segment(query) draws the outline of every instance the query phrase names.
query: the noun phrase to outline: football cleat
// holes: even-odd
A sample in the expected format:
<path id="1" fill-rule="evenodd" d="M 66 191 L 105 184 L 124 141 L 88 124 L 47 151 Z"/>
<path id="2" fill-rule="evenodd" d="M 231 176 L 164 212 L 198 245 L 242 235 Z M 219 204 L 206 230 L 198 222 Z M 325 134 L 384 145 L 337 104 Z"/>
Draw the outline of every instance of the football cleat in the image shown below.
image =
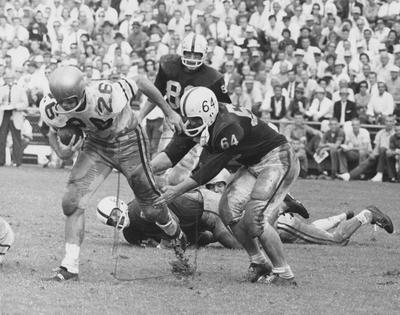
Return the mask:
<path id="1" fill-rule="evenodd" d="M 170 264 L 172 267 L 172 273 L 178 278 L 188 277 L 188 276 L 192 275 L 195 271 L 194 267 L 190 265 L 189 260 L 185 255 L 185 251 L 188 244 L 186 236 L 181 230 L 179 236 L 172 240 L 173 247 L 177 260 L 170 262 Z"/>
<path id="2" fill-rule="evenodd" d="M 299 201 L 294 198 L 289 194 L 287 194 L 284 199 L 284 201 L 288 209 L 283 212 L 286 213 L 296 213 L 300 215 L 304 218 L 308 219 L 309 218 L 309 214 L 307 210 L 303 204 Z"/>
<path id="3" fill-rule="evenodd" d="M 262 282 L 268 285 L 281 286 L 297 286 L 297 282 L 295 281 L 294 277 L 288 279 L 280 277 L 278 274 L 272 274 L 272 275 L 265 277 Z"/>
<path id="4" fill-rule="evenodd" d="M 389 234 L 393 233 L 394 228 L 393 225 L 392 221 L 389 216 L 385 214 L 375 206 L 371 205 L 366 207 L 366 209 L 370 211 L 372 213 L 372 217 L 371 224 L 375 224 L 387 231 Z"/>
<path id="5" fill-rule="evenodd" d="M 50 280 L 61 282 L 69 280 L 72 281 L 78 281 L 79 279 L 78 273 L 72 273 L 67 270 L 68 269 L 60 265 L 60 267 L 56 269 L 56 273 Z"/>
<path id="6" fill-rule="evenodd" d="M 264 277 L 268 275 L 272 272 L 272 268 L 269 263 L 259 264 L 255 263 L 251 263 L 249 267 L 246 275 L 246 279 L 252 283 L 257 282 Z"/>
<path id="7" fill-rule="evenodd" d="M 349 181 L 350 179 L 350 174 L 348 173 L 344 173 L 342 174 L 337 174 L 336 177 L 343 180 L 344 181 Z"/>
<path id="8" fill-rule="evenodd" d="M 346 211 L 345 215 L 346 213 L 346 220 L 348 220 L 354 217 L 354 211 L 348 210 L 350 211 Z"/>

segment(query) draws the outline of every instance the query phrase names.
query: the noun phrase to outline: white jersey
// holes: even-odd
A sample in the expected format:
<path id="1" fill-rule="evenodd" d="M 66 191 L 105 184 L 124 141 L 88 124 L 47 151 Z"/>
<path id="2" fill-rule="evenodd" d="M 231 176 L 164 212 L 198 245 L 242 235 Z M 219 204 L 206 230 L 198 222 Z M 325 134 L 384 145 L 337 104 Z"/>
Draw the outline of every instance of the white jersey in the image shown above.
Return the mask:
<path id="1" fill-rule="evenodd" d="M 129 130 L 135 128 L 137 124 L 137 120 L 133 112 L 130 107 L 130 102 L 136 93 L 138 89 L 135 81 L 128 79 L 122 79 L 116 82 L 104 80 L 96 81 L 91 82 L 85 89 L 85 97 L 79 108 L 72 112 L 68 113 L 57 113 L 57 107 L 59 106 L 54 98 L 50 95 L 44 96 L 40 104 L 40 111 L 43 121 L 51 128 L 56 129 L 71 125 L 79 126 L 87 135 L 106 140 L 110 140 L 125 130 Z"/>

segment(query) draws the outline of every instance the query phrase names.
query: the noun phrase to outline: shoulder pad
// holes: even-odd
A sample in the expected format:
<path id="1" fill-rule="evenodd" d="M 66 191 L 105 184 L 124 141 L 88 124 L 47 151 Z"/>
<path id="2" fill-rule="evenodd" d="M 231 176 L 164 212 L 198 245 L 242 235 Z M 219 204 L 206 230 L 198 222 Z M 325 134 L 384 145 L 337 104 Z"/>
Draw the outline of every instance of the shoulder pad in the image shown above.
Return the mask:
<path id="1" fill-rule="evenodd" d="M 173 54 L 167 54 L 169 55 L 165 55 L 160 58 L 160 67 L 164 72 L 167 76 L 169 76 L 175 74 L 180 69 L 181 65 L 181 58 L 179 55 Z"/>
<path id="2" fill-rule="evenodd" d="M 60 115 L 54 111 L 57 104 L 56 100 L 49 94 L 46 94 L 42 99 L 39 106 L 39 109 L 42 120 L 50 127 L 57 128 L 61 128 L 65 126 L 67 121 L 67 117 L 63 115 Z"/>
<path id="3" fill-rule="evenodd" d="M 223 121 L 219 124 L 215 125 L 212 140 L 211 139 L 212 147 L 219 151 L 223 151 L 234 147 L 238 145 L 240 140 L 244 137 L 244 131 L 242 127 L 238 123 L 231 119 L 227 121 Z"/>
<path id="4" fill-rule="evenodd" d="M 220 72 L 219 72 L 210 66 L 205 64 L 203 65 L 205 73 L 207 76 L 208 82 L 212 83 L 210 85 L 214 84 L 214 83 L 224 77 L 223 76 Z"/>

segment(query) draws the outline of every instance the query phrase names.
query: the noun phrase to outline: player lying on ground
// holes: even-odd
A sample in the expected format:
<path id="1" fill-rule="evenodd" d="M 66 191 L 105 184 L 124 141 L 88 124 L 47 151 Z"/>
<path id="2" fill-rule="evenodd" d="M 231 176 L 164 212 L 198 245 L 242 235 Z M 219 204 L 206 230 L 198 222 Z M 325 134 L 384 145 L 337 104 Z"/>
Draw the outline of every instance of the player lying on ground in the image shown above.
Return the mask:
<path id="1" fill-rule="evenodd" d="M 14 242 L 14 234 L 12 229 L 8 223 L 1 217 L 0 218 L 0 266 L 3 262 L 5 256 L 8 251 Z"/>
<path id="2" fill-rule="evenodd" d="M 309 223 L 302 219 L 291 213 L 286 213 L 279 216 L 276 226 L 282 242 L 287 243 L 315 244 L 328 245 L 347 245 L 351 237 L 362 225 L 369 224 L 375 224 L 387 231 L 389 233 L 393 233 L 393 224 L 389 216 L 383 213 L 375 206 L 372 205 L 367 207 L 354 217 L 354 212 L 351 211 L 319 220 Z"/>
<path id="3" fill-rule="evenodd" d="M 54 279 L 59 280 L 77 279 L 79 270 L 79 254 L 84 235 L 84 212 L 90 197 L 111 172 L 113 168 L 119 170 L 127 179 L 146 217 L 150 221 L 156 222 L 165 233 L 176 240 L 175 249 L 179 252 L 182 235 L 179 225 L 171 216 L 167 207 L 163 206 L 153 209 L 152 204 L 160 194 L 154 181 L 149 165 L 147 150 L 147 140 L 137 119 L 130 107 L 130 101 L 139 90 L 162 109 L 169 122 L 179 131 L 182 127 L 181 119 L 167 104 L 158 90 L 145 77 L 140 77 L 135 80 L 121 79 L 115 83 L 103 80 L 87 84 L 83 73 L 76 67 L 68 66 L 58 68 L 51 73 L 49 78 L 51 95 L 44 97 L 40 105 L 41 116 L 46 124 L 50 126 L 49 141 L 58 156 L 64 159 L 68 158 L 83 145 L 82 149 L 71 171 L 66 190 L 62 202 L 63 211 L 66 216 L 65 231 L 65 256 Z M 80 127 L 86 134 L 86 139 L 76 139 L 75 134 L 68 145 L 62 144 L 57 135 L 57 129 L 72 125 Z"/>
<path id="4" fill-rule="evenodd" d="M 184 131 L 193 140 L 184 146 L 175 138 L 160 155 L 163 166 L 172 167 L 198 142 L 210 154 L 195 173 L 176 186 L 167 186 L 164 193 L 158 200 L 157 204 L 167 203 L 184 193 L 206 183 L 220 172 L 234 157 L 242 166 L 237 172 L 225 191 L 220 202 L 220 212 L 222 220 L 232 231 L 234 235 L 246 250 L 254 263 L 268 265 L 264 251 L 271 260 L 273 267 L 273 275 L 266 280 L 267 283 L 280 284 L 295 284 L 293 273 L 285 258 L 282 244 L 274 225 L 280 211 L 279 207 L 299 173 L 299 164 L 292 149 L 284 136 L 274 131 L 265 123 L 257 119 L 250 111 L 228 104 L 219 103 L 211 90 L 203 87 L 191 88 L 183 94 L 180 105 L 181 112 L 185 124 Z M 256 239 L 260 242 L 264 250 L 260 250 Z"/>

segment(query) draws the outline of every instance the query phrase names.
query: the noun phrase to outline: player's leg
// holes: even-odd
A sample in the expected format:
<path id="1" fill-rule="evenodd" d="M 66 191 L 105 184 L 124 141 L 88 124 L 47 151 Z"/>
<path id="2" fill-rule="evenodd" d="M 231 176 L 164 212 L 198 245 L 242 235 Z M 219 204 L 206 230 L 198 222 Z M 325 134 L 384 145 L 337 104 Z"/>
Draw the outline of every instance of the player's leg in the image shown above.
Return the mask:
<path id="1" fill-rule="evenodd" d="M 261 250 L 257 241 L 249 236 L 246 226 L 242 219 L 246 203 L 249 201 L 250 195 L 254 185 L 257 179 L 243 167 L 236 172 L 234 177 L 225 190 L 221 198 L 219 205 L 219 213 L 224 224 L 230 228 L 233 234 L 246 251 L 249 256 L 250 264 L 247 276 L 249 281 L 254 282 L 271 271 L 270 265 L 263 251 Z"/>
<path id="2" fill-rule="evenodd" d="M 280 284 L 286 284 L 296 283 L 291 279 L 295 278 L 285 258 L 282 243 L 274 226 L 279 214 L 280 206 L 294 181 L 297 177 L 299 173 L 299 164 L 294 152 L 289 145 L 283 145 L 267 154 L 262 161 L 248 169 L 258 177 L 251 193 L 251 197 L 245 208 L 245 213 L 243 219 L 251 237 L 258 237 L 273 266 L 273 283 Z"/>
<path id="3" fill-rule="evenodd" d="M 331 229 L 335 228 L 343 221 L 350 219 L 355 215 L 352 211 L 347 211 L 349 212 L 339 214 L 334 216 L 332 216 L 325 218 L 316 220 L 311 223 L 313 225 L 318 228 L 323 230 L 328 231 Z"/>
<path id="4" fill-rule="evenodd" d="M 77 160 L 72 169 L 67 185 L 66 192 L 63 197 L 62 204 L 63 212 L 66 217 L 65 226 L 65 256 L 61 264 L 62 270 L 56 275 L 56 279 L 65 280 L 79 273 L 79 259 L 80 247 L 83 241 L 84 235 L 85 221 L 84 212 L 87 206 L 87 203 L 90 197 L 110 173 L 112 168 L 96 151 L 98 148 L 87 140 L 84 149 L 80 153 Z"/>
<path id="5" fill-rule="evenodd" d="M 10 226 L 4 219 L 0 217 L 0 265 L 1 265 L 3 261 L 6 254 L 14 242 L 14 233 Z"/>

